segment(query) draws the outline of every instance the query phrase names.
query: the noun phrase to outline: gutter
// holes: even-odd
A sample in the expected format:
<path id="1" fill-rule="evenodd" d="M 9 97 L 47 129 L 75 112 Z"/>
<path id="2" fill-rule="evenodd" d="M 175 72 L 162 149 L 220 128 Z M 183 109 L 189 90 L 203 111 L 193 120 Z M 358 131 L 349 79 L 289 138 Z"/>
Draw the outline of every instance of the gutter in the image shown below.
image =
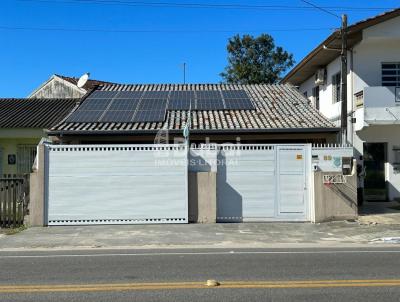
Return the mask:
<path id="1" fill-rule="evenodd" d="M 322 133 L 326 132 L 331 133 L 336 133 L 340 131 L 341 128 L 333 127 L 331 128 L 286 128 L 264 129 L 196 129 L 192 129 L 190 133 L 197 134 L 249 134 L 276 133 Z M 131 135 L 148 135 L 157 134 L 161 129 L 157 129 L 153 130 L 109 130 L 105 131 L 97 130 L 75 130 L 57 131 L 45 130 L 48 136 L 78 136 L 80 135 L 89 136 L 120 135 L 118 136 Z M 172 130 L 166 130 L 171 134 L 182 134 L 183 129 L 178 130 L 174 129 Z"/>

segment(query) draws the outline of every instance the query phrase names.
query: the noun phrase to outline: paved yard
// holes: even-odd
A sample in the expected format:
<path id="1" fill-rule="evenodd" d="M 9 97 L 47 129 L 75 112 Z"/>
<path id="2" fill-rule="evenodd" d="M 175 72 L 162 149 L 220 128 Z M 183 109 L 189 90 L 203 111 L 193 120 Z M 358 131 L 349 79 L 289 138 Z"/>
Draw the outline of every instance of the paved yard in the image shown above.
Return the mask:
<path id="1" fill-rule="evenodd" d="M 300 223 L 255 223 L 233 224 L 200 224 L 178 225 L 132 225 L 88 226 L 74 226 L 35 228 L 30 228 L 14 235 L 0 235 L 0 250 L 11 249 L 51 249 L 58 248 L 62 249 L 103 248 L 194 248 L 198 247 L 209 248 L 255 248 L 292 247 L 328 247 L 366 245 L 382 245 L 382 240 L 375 240 L 381 238 L 387 238 L 400 237 L 400 225 L 375 225 L 371 224 L 361 225 L 356 222 L 333 222 L 320 224 Z M 386 242 L 394 242 L 386 239 Z"/>

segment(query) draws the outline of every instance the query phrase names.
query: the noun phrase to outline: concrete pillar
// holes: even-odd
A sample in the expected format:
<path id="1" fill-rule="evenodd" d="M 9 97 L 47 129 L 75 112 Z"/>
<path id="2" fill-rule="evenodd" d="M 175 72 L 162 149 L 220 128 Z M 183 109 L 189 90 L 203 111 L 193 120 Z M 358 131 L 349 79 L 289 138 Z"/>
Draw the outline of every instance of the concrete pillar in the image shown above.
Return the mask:
<path id="1" fill-rule="evenodd" d="M 215 223 L 216 221 L 217 208 L 216 207 L 216 172 L 189 172 L 189 222 L 200 223 Z"/>
<path id="2" fill-rule="evenodd" d="M 37 168 L 35 171 L 30 174 L 30 197 L 29 208 L 28 225 L 33 226 L 45 226 L 45 150 L 44 145 L 38 145 L 38 153 L 37 157 L 38 161 Z"/>

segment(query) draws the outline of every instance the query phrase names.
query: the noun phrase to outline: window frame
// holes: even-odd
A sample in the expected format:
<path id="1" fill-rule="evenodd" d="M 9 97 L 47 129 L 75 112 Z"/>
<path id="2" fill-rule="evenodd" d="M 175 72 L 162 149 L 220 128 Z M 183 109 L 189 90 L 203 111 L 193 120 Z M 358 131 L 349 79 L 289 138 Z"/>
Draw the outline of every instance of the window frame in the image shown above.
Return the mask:
<path id="1" fill-rule="evenodd" d="M 400 61 L 398 62 L 381 62 L 381 86 L 388 87 L 400 87 Z M 391 67 L 387 65 L 389 65 L 394 65 Z M 383 66 L 386 65 L 385 67 Z M 391 79 L 388 78 L 393 78 Z"/>
<path id="2" fill-rule="evenodd" d="M 333 104 L 337 103 L 341 101 L 341 72 L 338 72 L 332 75 L 332 102 Z"/>
<path id="3" fill-rule="evenodd" d="M 32 172 L 32 168 L 37 152 L 37 147 L 36 145 L 28 144 L 18 144 L 17 147 L 16 157 L 17 163 L 17 173 L 20 174 L 27 174 Z"/>
<path id="4" fill-rule="evenodd" d="M 319 85 L 315 85 L 317 86 L 313 87 L 312 92 L 315 108 L 318 110 L 320 110 L 320 89 Z"/>

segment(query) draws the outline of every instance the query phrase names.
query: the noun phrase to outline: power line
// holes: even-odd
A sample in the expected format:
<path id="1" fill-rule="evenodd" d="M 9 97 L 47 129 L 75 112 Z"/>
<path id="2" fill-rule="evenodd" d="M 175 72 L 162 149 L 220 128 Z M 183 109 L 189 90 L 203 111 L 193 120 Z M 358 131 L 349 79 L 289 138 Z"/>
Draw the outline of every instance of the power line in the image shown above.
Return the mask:
<path id="1" fill-rule="evenodd" d="M 15 31 L 51 31 L 74 32 L 86 32 L 90 33 L 94 32 L 103 33 L 240 33 L 263 32 L 294 32 L 313 31 L 336 30 L 332 27 L 318 28 L 278 28 L 251 30 L 221 30 L 217 29 L 205 30 L 176 30 L 152 29 L 148 30 L 136 29 L 123 29 L 119 30 L 115 29 L 83 28 L 77 28 L 55 27 L 34 27 L 16 26 L 12 26 L 0 25 L 0 30 Z"/>
<path id="2" fill-rule="evenodd" d="M 326 13 L 338 18 L 341 19 L 341 17 L 334 13 L 333 13 L 327 9 L 324 8 L 316 5 L 310 2 L 305 0 L 300 0 L 303 2 L 310 5 L 311 6 Z"/>
<path id="3" fill-rule="evenodd" d="M 170 2 L 161 2 L 139 1 L 115 0 L 42 0 L 15 0 L 21 2 L 35 2 L 40 3 L 63 4 L 84 4 L 107 5 L 133 6 L 156 7 L 169 7 L 180 8 L 203 9 L 242 9 L 265 10 L 309 10 L 315 8 L 321 9 L 326 11 L 330 10 L 341 11 L 360 11 L 383 10 L 395 9 L 392 7 L 366 7 L 344 6 L 332 6 L 318 7 L 306 1 L 302 1 L 314 7 L 306 6 L 282 5 L 260 5 L 238 4 L 221 3 L 217 4 L 213 3 L 192 3 Z M 334 13 L 329 12 L 330 14 Z"/>

